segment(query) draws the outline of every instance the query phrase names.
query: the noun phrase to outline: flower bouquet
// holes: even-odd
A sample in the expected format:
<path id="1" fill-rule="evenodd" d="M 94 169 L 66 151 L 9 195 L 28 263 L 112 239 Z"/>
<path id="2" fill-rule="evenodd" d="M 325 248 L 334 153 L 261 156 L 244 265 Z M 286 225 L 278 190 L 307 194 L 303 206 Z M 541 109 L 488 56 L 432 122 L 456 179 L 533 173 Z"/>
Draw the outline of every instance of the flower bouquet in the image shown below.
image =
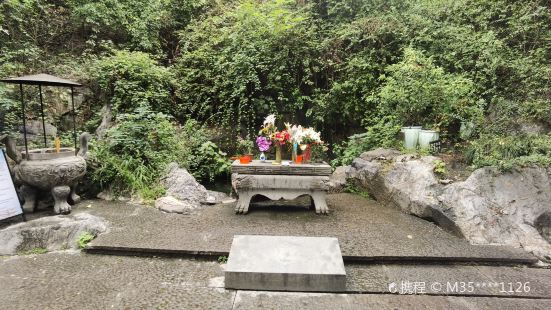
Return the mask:
<path id="1" fill-rule="evenodd" d="M 309 162 L 311 157 L 311 146 L 316 145 L 322 145 L 321 134 L 310 127 L 306 128 L 299 125 L 293 125 L 285 122 L 285 129 L 280 131 L 279 132 L 275 124 L 275 115 L 272 114 L 267 116 L 256 140 L 257 146 L 262 153 L 260 157 L 265 159 L 264 152 L 268 151 L 272 144 L 276 150 L 276 160 L 272 163 L 277 164 L 281 163 L 281 147 L 289 143 L 292 147 L 292 159 L 294 163 Z M 302 155 L 298 155 L 299 146 L 302 151 Z"/>
<path id="2" fill-rule="evenodd" d="M 291 136 L 287 130 L 278 131 L 278 130 L 275 124 L 276 119 L 274 114 L 270 114 L 272 115 L 268 115 L 264 121 L 263 126 L 259 132 L 259 135 L 256 140 L 258 148 L 262 152 L 261 157 L 261 161 L 263 157 L 265 158 L 264 152 L 269 150 L 270 146 L 274 145 L 276 152 L 276 159 L 272 162 L 275 164 L 281 164 L 281 147 L 290 142 Z"/>

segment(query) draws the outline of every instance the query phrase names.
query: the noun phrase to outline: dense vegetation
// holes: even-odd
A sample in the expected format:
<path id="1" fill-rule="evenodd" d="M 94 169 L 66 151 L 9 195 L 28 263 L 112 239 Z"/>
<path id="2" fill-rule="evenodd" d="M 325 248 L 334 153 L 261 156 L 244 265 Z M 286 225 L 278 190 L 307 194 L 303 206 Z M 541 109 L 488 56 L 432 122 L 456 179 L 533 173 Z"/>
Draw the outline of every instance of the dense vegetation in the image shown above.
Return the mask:
<path id="1" fill-rule="evenodd" d="M 415 124 L 439 130 L 448 150 L 465 153 L 472 166 L 496 165 L 505 168 L 534 163 L 549 165 L 551 161 L 551 11 L 549 1 L 464 0 L 131 0 L 7 0 L 0 4 L 0 74 L 4 77 L 29 73 L 46 72 L 81 81 L 91 89 L 79 111 L 79 121 L 84 129 L 95 131 L 100 124 L 105 125 L 105 111 L 111 111 L 112 119 L 102 141 L 96 143 L 97 168 L 95 175 L 97 180 L 154 197 L 160 190 L 153 185 L 167 161 L 179 161 L 203 180 L 212 179 L 228 170 L 223 151 L 234 154 L 236 136 L 252 137 L 267 113 L 276 113 L 280 120 L 300 122 L 322 131 L 335 164 L 346 164 L 361 152 L 380 146 L 397 146 L 396 138 L 401 126 Z M 17 127 L 18 95 L 0 84 L 1 130 L 12 131 Z M 468 134 L 460 133 L 461 124 L 472 129 Z M 59 125 L 61 120 L 52 117 L 51 122 Z"/>

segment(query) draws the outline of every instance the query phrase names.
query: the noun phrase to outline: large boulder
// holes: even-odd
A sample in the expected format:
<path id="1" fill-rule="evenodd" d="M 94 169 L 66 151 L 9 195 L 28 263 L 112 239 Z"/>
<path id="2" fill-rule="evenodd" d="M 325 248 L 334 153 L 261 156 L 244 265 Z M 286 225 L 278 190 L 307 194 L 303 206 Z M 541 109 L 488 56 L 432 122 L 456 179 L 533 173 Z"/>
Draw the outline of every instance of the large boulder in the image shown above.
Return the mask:
<path id="1" fill-rule="evenodd" d="M 45 126 L 45 131 L 47 136 L 54 137 L 57 135 L 57 128 L 51 124 L 46 122 L 45 121 L 44 126 L 43 128 L 43 124 L 41 120 L 27 120 L 25 128 L 28 135 L 38 135 L 42 136 L 44 133 L 44 128 Z M 23 127 L 21 127 L 21 132 L 23 132 Z"/>
<path id="2" fill-rule="evenodd" d="M 160 210 L 167 213 L 190 214 L 197 209 L 199 205 L 188 203 L 190 202 L 180 200 L 174 197 L 170 196 L 167 196 L 159 198 L 155 201 L 155 207 Z"/>
<path id="3" fill-rule="evenodd" d="M 347 177 L 348 171 L 352 168 L 349 166 L 340 166 L 335 169 L 330 178 L 329 185 L 329 193 L 339 193 L 345 191 L 347 183 Z"/>
<path id="4" fill-rule="evenodd" d="M 168 166 L 166 175 L 161 181 L 167 190 L 166 192 L 168 196 L 172 196 L 182 201 L 187 202 L 192 205 L 198 205 L 207 198 L 208 193 L 205 187 L 196 181 L 196 179 L 185 169 L 179 167 L 177 163 L 172 163 Z"/>
<path id="5" fill-rule="evenodd" d="M 466 180 L 449 184 L 442 184 L 433 171 L 436 157 L 431 156 L 399 155 L 394 150 L 379 150 L 367 152 L 354 160 L 347 174 L 348 180 L 366 188 L 379 201 L 399 208 L 403 211 L 435 222 L 441 226 L 456 234 L 464 237 L 474 244 L 500 244 L 521 247 L 546 261 L 551 261 L 551 248 L 549 233 L 551 229 L 551 169 L 539 167 L 524 168 L 509 172 L 501 172 L 494 168 L 487 167 L 475 170 Z"/>
<path id="6" fill-rule="evenodd" d="M 203 205 L 220 203 L 229 197 L 226 194 L 207 190 L 204 186 L 197 182 L 195 178 L 185 169 L 179 167 L 177 163 L 171 163 L 167 168 L 167 174 L 160 180 L 166 189 L 166 196 L 156 200 L 155 205 L 159 210 L 170 213 L 189 214 L 198 209 Z"/>
<path id="7" fill-rule="evenodd" d="M 546 237 L 545 231 L 549 231 L 551 224 L 549 217 L 551 213 L 551 169 L 539 167 L 528 167 L 505 173 L 500 172 L 494 168 L 486 167 L 474 171 L 467 180 L 445 186 L 438 198 L 443 207 L 453 208 L 453 212 L 448 212 L 467 239 L 476 244 L 505 244 L 521 247 L 544 260 L 551 261 L 551 245 Z"/>

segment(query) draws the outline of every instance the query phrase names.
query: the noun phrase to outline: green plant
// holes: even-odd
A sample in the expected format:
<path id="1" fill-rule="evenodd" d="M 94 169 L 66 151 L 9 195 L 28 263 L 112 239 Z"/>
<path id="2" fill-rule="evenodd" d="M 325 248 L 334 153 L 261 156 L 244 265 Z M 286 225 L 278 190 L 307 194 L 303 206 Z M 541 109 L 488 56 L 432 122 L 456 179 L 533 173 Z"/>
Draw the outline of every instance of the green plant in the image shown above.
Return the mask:
<path id="1" fill-rule="evenodd" d="M 477 101 L 473 95 L 474 85 L 471 80 L 456 74 L 447 73 L 443 68 L 436 66 L 431 58 L 416 50 L 407 47 L 404 52 L 404 57 L 401 62 L 388 66 L 386 70 L 386 75 L 382 76 L 383 86 L 375 100 L 379 100 L 382 115 L 395 115 L 400 123 L 404 125 L 422 125 L 429 128 L 446 131 L 453 125 L 457 126 L 462 120 L 481 122 L 484 101 Z"/>
<path id="2" fill-rule="evenodd" d="M 468 161 L 476 168 L 486 166 L 495 166 L 503 170 L 509 170 L 518 167 L 534 165 L 551 166 L 551 133 L 544 135 L 513 135 L 507 136 L 485 135 L 476 140 L 472 141 L 466 150 L 466 156 Z"/>
<path id="3" fill-rule="evenodd" d="M 204 128 L 195 120 L 188 120 L 180 130 L 177 135 L 178 152 L 177 159 L 178 163 L 189 170 L 192 175 L 200 181 L 208 181 L 213 182 L 217 177 L 225 175 L 229 172 L 231 164 L 226 153 L 222 151 L 214 142 L 210 141 L 210 137 L 208 131 Z"/>
<path id="4" fill-rule="evenodd" d="M 365 189 L 360 187 L 355 184 L 351 183 L 346 183 L 344 190 L 345 192 L 355 194 L 365 198 L 370 198 L 369 192 Z"/>
<path id="5" fill-rule="evenodd" d="M 252 154 L 254 146 L 254 142 L 250 138 L 248 135 L 245 139 L 240 136 L 237 137 L 237 142 L 238 144 L 237 149 L 238 153 L 242 155 L 245 154 Z"/>
<path id="6" fill-rule="evenodd" d="M 221 151 L 212 141 L 205 142 L 194 152 L 192 160 L 190 160 L 189 165 L 190 170 L 194 176 L 200 180 L 210 181 L 213 182 L 216 177 L 222 175 L 226 174 L 229 172 L 231 165 L 226 153 Z"/>
<path id="7" fill-rule="evenodd" d="M 170 95 L 172 86 L 172 73 L 166 68 L 161 66 L 148 54 L 140 52 L 116 51 L 113 55 L 100 58 L 93 65 L 91 69 L 93 76 L 97 82 L 103 98 L 111 104 L 116 113 L 132 113 L 135 109 L 140 108 L 167 114 L 171 114 L 173 111 L 172 99 Z"/>
<path id="8" fill-rule="evenodd" d="M 448 173 L 447 172 L 446 163 L 441 160 L 435 160 L 433 163 L 433 172 L 439 176 L 443 176 Z"/>
<path id="9" fill-rule="evenodd" d="M 93 234 L 89 232 L 83 232 L 78 236 L 77 243 L 79 249 L 84 249 L 88 243 L 92 241 L 96 236 Z"/>
<path id="10" fill-rule="evenodd" d="M 339 145 L 336 145 L 333 150 L 335 158 L 331 163 L 334 167 L 341 165 L 348 165 L 362 153 L 378 147 L 396 147 L 397 143 L 397 139 L 396 138 L 401 126 L 397 122 L 395 117 L 390 116 L 386 116 L 379 119 L 374 119 L 372 125 L 367 127 L 367 132 L 355 135 L 349 137 L 348 140 Z"/>
<path id="11" fill-rule="evenodd" d="M 89 44 L 98 45 L 103 41 L 109 40 L 124 48 L 155 53 L 160 53 L 162 49 L 167 49 L 171 47 L 167 41 L 174 38 L 170 35 L 175 29 L 179 29 L 190 21 L 193 15 L 207 3 L 203 0 L 69 0 L 68 3 L 72 10 L 74 21 L 83 27 L 82 31 L 91 34 Z"/>
<path id="12" fill-rule="evenodd" d="M 48 249 L 46 248 L 38 247 L 34 247 L 36 248 L 32 248 L 31 250 L 20 252 L 19 255 L 33 255 L 44 254 L 48 252 Z"/>
<path id="13" fill-rule="evenodd" d="M 238 128 L 253 137 L 259 125 L 265 115 L 275 112 L 295 115 L 308 104 L 309 98 L 303 89 L 310 89 L 313 83 L 312 76 L 317 59 L 305 55 L 315 55 L 315 35 L 308 25 L 306 13 L 296 9 L 295 0 L 283 0 L 259 2 L 252 0 L 246 0 L 235 3 L 224 3 L 216 9 L 216 13 L 194 21 L 181 35 L 180 55 L 173 69 L 178 81 L 177 95 L 181 102 L 181 115 L 190 116 L 226 128 Z M 234 139 L 234 134 L 227 138 Z"/>
<path id="14" fill-rule="evenodd" d="M 158 179 L 168 163 L 176 160 L 177 152 L 177 146 L 173 127 L 167 116 L 161 113 L 155 113 L 141 107 L 133 114 L 120 114 L 116 125 L 108 131 L 105 140 L 99 142 L 92 154 L 92 160 L 93 180 L 99 183 L 102 188 L 109 187 L 117 193 L 138 194 L 147 199 L 153 199 L 163 194 L 164 190 L 158 183 Z"/>
<path id="15" fill-rule="evenodd" d="M 228 257 L 226 256 L 219 256 L 218 259 L 217 259 L 220 264 L 224 264 L 227 263 Z"/>

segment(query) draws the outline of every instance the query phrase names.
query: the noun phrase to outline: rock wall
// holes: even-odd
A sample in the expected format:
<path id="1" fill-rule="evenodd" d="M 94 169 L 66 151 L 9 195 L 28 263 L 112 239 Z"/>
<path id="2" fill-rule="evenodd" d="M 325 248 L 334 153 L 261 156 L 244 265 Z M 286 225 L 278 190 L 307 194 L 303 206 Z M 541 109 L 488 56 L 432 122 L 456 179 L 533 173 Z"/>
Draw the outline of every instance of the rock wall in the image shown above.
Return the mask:
<path id="1" fill-rule="evenodd" d="M 350 167 L 340 169 L 346 171 L 346 179 L 364 187 L 376 199 L 384 204 L 396 206 L 403 211 L 432 221 L 455 234 L 464 237 L 474 244 L 495 244 L 521 247 L 545 261 L 551 262 L 551 168 L 529 167 L 509 172 L 501 172 L 491 167 L 485 167 L 474 171 L 466 180 L 443 185 L 433 171 L 436 157 L 430 156 L 419 157 L 412 155 L 401 155 L 396 150 L 379 149 L 362 154 L 359 158 L 355 159 Z"/>

